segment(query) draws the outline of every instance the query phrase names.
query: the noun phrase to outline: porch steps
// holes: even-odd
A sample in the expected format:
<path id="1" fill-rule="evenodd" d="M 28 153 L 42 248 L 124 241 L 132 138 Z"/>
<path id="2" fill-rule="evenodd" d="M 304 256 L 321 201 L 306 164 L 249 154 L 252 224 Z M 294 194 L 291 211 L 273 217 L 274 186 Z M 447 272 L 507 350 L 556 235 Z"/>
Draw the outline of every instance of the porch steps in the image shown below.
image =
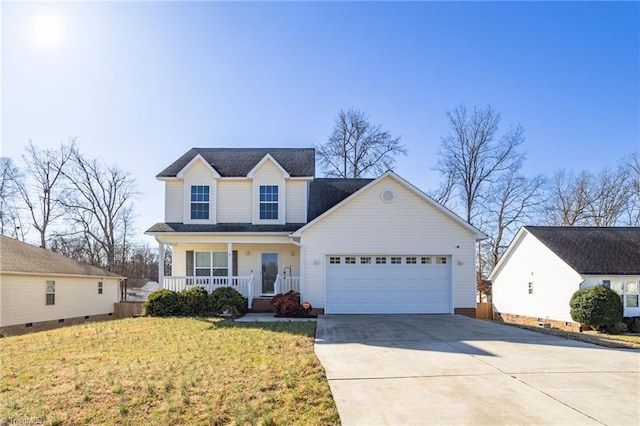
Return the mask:
<path id="1" fill-rule="evenodd" d="M 270 305 L 271 297 L 259 297 L 253 299 L 252 304 L 252 309 L 249 311 L 256 313 L 265 313 L 272 312 Z"/>

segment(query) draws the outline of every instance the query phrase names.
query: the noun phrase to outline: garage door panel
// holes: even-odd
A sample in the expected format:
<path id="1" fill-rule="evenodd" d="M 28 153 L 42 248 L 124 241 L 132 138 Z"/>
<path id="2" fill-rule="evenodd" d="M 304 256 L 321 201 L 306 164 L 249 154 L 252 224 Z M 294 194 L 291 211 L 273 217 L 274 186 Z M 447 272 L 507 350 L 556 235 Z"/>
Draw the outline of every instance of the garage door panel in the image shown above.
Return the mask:
<path id="1" fill-rule="evenodd" d="M 387 264 L 344 264 L 342 257 L 340 264 L 327 264 L 326 284 L 326 313 L 451 313 L 451 276 L 449 264 Z"/>

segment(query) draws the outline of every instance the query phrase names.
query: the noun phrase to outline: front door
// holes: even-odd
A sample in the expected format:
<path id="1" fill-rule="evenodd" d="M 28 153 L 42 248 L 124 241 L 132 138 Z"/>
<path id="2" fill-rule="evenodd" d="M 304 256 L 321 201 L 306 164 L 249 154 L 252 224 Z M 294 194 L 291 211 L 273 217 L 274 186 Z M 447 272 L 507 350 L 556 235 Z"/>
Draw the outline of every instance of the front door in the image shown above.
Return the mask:
<path id="1" fill-rule="evenodd" d="M 262 253 L 262 294 L 274 294 L 275 290 L 275 283 L 278 272 L 278 253 Z"/>

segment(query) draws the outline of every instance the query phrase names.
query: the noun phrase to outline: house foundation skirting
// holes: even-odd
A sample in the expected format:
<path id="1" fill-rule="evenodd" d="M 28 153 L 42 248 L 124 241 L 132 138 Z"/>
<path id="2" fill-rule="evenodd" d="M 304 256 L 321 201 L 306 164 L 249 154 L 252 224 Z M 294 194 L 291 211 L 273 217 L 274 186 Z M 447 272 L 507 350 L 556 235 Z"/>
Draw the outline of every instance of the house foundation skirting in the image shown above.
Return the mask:
<path id="1" fill-rule="evenodd" d="M 82 324 L 89 322 L 102 321 L 115 319 L 114 313 L 107 313 L 105 314 L 89 315 L 85 316 L 38 322 L 12 325 L 0 327 L 0 335 L 5 336 L 11 336 L 43 331 L 50 330 L 67 326 Z"/>
<path id="2" fill-rule="evenodd" d="M 580 332 L 580 324 L 572 322 L 562 321 L 545 318 L 539 318 L 499 312 L 494 312 L 493 315 L 494 320 L 503 322 L 534 327 L 555 328 L 567 331 Z"/>
<path id="3" fill-rule="evenodd" d="M 454 308 L 454 314 L 459 315 L 468 316 L 466 317 L 476 318 L 476 308 Z"/>

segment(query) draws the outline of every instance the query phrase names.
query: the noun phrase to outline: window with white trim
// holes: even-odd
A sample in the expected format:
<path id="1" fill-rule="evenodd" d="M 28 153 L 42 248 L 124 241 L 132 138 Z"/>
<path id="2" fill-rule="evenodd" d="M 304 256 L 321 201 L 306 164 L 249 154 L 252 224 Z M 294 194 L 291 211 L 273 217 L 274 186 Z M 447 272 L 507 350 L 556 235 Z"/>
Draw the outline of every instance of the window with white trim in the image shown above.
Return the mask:
<path id="1" fill-rule="evenodd" d="M 379 264 L 384 264 L 388 263 L 385 261 L 387 261 L 386 257 L 376 257 L 375 260 L 376 262 L 374 263 Z"/>
<path id="2" fill-rule="evenodd" d="M 55 305 L 55 281 L 46 281 L 46 305 Z"/>
<path id="3" fill-rule="evenodd" d="M 533 282 L 528 282 L 528 294 L 530 294 L 530 295 L 534 293 L 534 286 Z"/>
<path id="4" fill-rule="evenodd" d="M 416 264 L 417 262 L 417 258 L 415 257 L 406 257 L 406 264 Z"/>
<path id="5" fill-rule="evenodd" d="M 338 256 L 331 256 L 329 259 L 329 263 L 332 264 L 340 264 L 341 262 L 341 258 Z"/>
<path id="6" fill-rule="evenodd" d="M 190 218 L 193 220 L 209 220 L 210 194 L 210 187 L 206 185 L 192 185 L 190 194 L 191 208 Z"/>
<path id="7" fill-rule="evenodd" d="M 103 294 L 103 283 L 104 282 L 100 281 L 98 283 L 98 294 Z"/>
<path id="8" fill-rule="evenodd" d="M 228 256 L 227 252 L 209 252 L 195 251 L 194 262 L 194 272 L 195 276 L 228 276 Z"/>
<path id="9" fill-rule="evenodd" d="M 367 256 L 362 256 L 364 257 L 360 257 L 360 264 L 371 264 L 371 257 Z"/>
<path id="10" fill-rule="evenodd" d="M 259 188 L 259 216 L 261 220 L 278 220 L 278 203 L 279 199 L 278 194 L 278 185 L 261 185 Z"/>
<path id="11" fill-rule="evenodd" d="M 421 257 L 421 264 L 431 264 L 432 262 L 432 261 L 431 257 Z"/>
<path id="12" fill-rule="evenodd" d="M 345 264 L 356 264 L 356 258 L 352 256 L 349 256 L 345 257 Z"/>
<path id="13" fill-rule="evenodd" d="M 436 263 L 439 264 L 446 264 L 447 262 L 447 257 L 445 256 L 437 256 L 436 259 Z"/>
<path id="14" fill-rule="evenodd" d="M 402 262 L 402 258 L 400 257 L 393 257 L 393 255 L 390 259 L 390 263 L 393 264 L 401 264 Z"/>

